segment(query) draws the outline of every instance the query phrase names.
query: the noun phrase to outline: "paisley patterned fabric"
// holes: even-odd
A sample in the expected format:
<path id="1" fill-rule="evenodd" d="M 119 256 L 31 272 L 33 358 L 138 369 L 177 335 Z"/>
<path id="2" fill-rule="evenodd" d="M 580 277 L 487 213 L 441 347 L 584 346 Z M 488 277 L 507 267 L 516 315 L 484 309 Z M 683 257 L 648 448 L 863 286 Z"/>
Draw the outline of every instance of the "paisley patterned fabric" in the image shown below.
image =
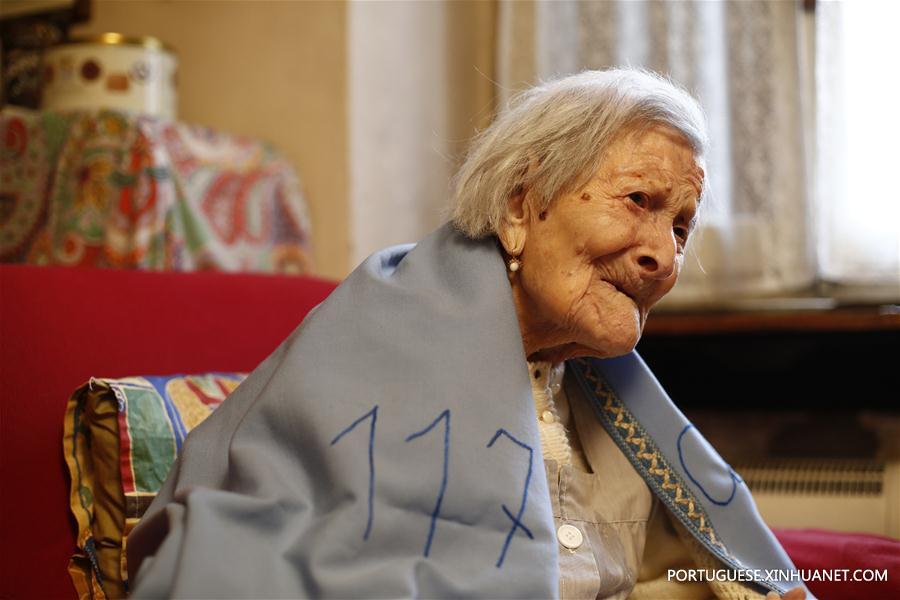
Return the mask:
<path id="1" fill-rule="evenodd" d="M 104 110 L 41 114 L 7 107 L 0 116 L 0 259 L 4 262 L 185 271 L 204 270 L 304 273 L 311 271 L 307 207 L 294 169 L 273 149 L 257 141 L 158 118 Z"/>
<path id="2" fill-rule="evenodd" d="M 94 379 L 77 389 L 68 402 L 64 430 L 64 449 L 71 480 L 70 508 L 78 524 L 77 551 L 70 561 L 69 570 L 80 598 L 120 598 L 127 592 L 127 567 L 125 553 L 127 537 L 159 490 L 188 432 L 205 419 L 244 380 L 245 374 L 218 373 L 191 376 L 137 377 L 118 379 Z"/>

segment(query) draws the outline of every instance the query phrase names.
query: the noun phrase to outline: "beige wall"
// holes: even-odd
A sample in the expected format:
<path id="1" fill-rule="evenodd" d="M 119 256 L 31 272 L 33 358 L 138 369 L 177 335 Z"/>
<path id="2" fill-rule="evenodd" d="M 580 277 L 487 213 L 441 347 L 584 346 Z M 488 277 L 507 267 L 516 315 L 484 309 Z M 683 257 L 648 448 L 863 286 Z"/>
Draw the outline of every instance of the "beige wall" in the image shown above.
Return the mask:
<path id="1" fill-rule="evenodd" d="M 469 142 L 475 133 L 489 125 L 494 115 L 497 100 L 495 92 L 495 52 L 498 6 L 494 0 L 451 1 L 446 4 L 446 28 L 448 88 L 450 92 L 450 102 L 453 108 L 448 117 L 449 130 L 452 136 L 454 165 L 458 165 Z"/>
<path id="2" fill-rule="evenodd" d="M 94 0 L 92 21 L 73 30 L 74 35 L 112 31 L 132 35 L 155 35 L 175 47 L 179 56 L 179 119 L 270 141 L 293 162 L 301 176 L 310 208 L 317 273 L 330 277 L 343 277 L 349 271 L 346 87 L 346 3 L 342 1 L 318 2 L 249 2 L 170 0 L 122 1 Z"/>

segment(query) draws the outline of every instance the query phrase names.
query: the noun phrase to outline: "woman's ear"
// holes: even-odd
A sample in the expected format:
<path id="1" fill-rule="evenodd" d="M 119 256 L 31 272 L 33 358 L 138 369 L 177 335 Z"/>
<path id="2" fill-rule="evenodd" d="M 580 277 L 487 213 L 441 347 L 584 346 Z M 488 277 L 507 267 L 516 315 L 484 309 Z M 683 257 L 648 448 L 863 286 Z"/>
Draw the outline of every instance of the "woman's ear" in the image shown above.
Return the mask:
<path id="1" fill-rule="evenodd" d="M 519 256 L 523 251 L 530 226 L 530 205 L 527 191 L 520 185 L 507 201 L 506 209 L 498 233 L 500 241 L 508 255 L 514 257 Z"/>
<path id="2" fill-rule="evenodd" d="M 517 257 L 522 253 L 531 224 L 531 215 L 533 196 L 530 185 L 520 183 L 514 190 L 507 202 L 503 220 L 498 231 L 498 236 L 506 252 L 510 256 Z M 527 167 L 522 174 L 522 179 L 529 180 L 528 174 L 534 174 L 538 169 L 540 164 L 535 156 L 531 156 Z"/>

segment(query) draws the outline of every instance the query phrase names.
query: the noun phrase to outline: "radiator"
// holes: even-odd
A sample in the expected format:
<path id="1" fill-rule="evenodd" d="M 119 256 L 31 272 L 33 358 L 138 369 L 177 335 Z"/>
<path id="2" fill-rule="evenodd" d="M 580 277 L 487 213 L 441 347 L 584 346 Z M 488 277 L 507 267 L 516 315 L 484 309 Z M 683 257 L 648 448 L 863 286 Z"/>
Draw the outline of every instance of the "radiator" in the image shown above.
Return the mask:
<path id="1" fill-rule="evenodd" d="M 765 461 L 734 464 L 734 468 L 751 490 L 763 519 L 772 527 L 806 528 L 811 527 L 853 532 L 865 532 L 900 538 L 900 462 L 880 462 L 864 460 L 804 459 L 770 459 Z"/>

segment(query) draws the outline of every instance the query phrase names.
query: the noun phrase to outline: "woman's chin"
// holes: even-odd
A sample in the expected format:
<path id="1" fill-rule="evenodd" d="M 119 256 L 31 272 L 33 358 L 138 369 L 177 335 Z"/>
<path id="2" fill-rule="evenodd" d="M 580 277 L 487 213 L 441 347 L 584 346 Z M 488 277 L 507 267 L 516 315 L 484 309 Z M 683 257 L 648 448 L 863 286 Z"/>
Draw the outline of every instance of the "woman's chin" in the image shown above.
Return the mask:
<path id="1" fill-rule="evenodd" d="M 640 339 L 641 334 L 641 330 L 638 324 L 633 325 L 635 326 L 617 328 L 615 331 L 607 331 L 604 337 L 591 345 L 595 351 L 594 356 L 605 358 L 620 356 L 630 353 L 636 346 Z"/>
<path id="2" fill-rule="evenodd" d="M 617 306 L 610 307 L 600 319 L 585 319 L 577 322 L 581 327 L 575 326 L 568 332 L 570 341 L 541 349 L 527 356 L 529 361 L 544 361 L 556 363 L 575 358 L 585 357 L 610 358 L 625 355 L 631 352 L 640 340 L 642 329 L 642 314 L 633 303 L 626 311 Z"/>
<path id="3" fill-rule="evenodd" d="M 530 361 L 544 361 L 556 363 L 575 358 L 611 358 L 628 354 L 634 349 L 640 338 L 640 334 L 638 330 L 632 335 L 627 335 L 617 339 L 604 338 L 600 340 L 583 343 L 575 342 L 545 349 L 528 357 Z"/>
<path id="4" fill-rule="evenodd" d="M 611 358 L 625 355 L 633 351 L 637 344 L 639 337 L 635 337 L 632 341 L 622 341 L 618 343 L 608 345 L 602 349 L 602 358 Z"/>

